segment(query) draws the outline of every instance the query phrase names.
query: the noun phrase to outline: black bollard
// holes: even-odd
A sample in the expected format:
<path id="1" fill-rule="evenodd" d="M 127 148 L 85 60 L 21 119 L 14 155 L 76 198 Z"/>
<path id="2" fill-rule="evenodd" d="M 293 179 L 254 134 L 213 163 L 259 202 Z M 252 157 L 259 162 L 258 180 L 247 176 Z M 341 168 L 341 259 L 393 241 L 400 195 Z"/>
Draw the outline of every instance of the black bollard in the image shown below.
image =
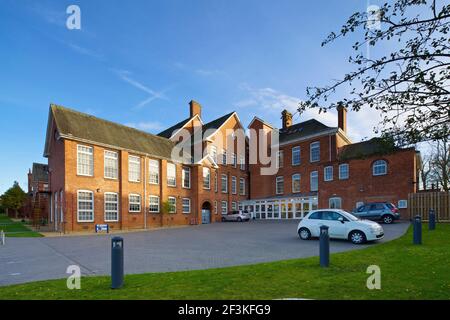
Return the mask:
<path id="1" fill-rule="evenodd" d="M 413 244 L 417 244 L 418 245 L 422 244 L 422 227 L 421 218 L 418 214 L 414 219 L 413 226 Z"/>
<path id="2" fill-rule="evenodd" d="M 120 288 L 123 284 L 124 274 L 124 255 L 123 238 L 119 237 L 112 238 L 111 257 L 111 283 L 112 281 L 111 288 L 116 289 Z"/>
<path id="3" fill-rule="evenodd" d="M 325 225 L 321 225 L 323 226 L 320 226 L 320 266 L 323 267 L 328 267 L 329 265 L 329 257 L 330 253 L 329 248 L 329 238 L 328 231 L 329 227 Z"/>
<path id="4" fill-rule="evenodd" d="M 434 209 L 430 209 L 429 214 L 429 230 L 435 230 L 436 220 L 436 215 Z"/>

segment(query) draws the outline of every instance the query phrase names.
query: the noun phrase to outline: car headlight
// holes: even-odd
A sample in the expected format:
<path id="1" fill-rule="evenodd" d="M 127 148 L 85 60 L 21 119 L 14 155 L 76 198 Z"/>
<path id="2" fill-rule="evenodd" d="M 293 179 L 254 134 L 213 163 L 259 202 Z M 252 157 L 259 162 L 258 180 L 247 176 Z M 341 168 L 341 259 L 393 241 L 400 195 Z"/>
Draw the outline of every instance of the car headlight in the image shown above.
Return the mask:
<path id="1" fill-rule="evenodd" d="M 381 231 L 381 228 L 379 227 L 371 227 L 371 232 L 373 233 L 377 233 Z"/>

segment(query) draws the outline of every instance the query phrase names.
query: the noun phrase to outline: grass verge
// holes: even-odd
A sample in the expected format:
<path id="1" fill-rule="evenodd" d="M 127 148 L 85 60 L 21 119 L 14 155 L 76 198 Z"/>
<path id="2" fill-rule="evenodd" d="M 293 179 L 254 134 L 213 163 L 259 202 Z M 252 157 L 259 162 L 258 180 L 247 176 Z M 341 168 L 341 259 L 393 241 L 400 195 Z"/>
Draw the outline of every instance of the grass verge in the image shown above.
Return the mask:
<path id="1" fill-rule="evenodd" d="M 14 221 L 4 214 L 0 214 L 0 230 L 4 230 L 6 237 L 42 237 L 42 235 L 41 234 L 31 230 L 23 223 L 19 221 L 19 222 Z"/>
<path id="2" fill-rule="evenodd" d="M 82 277 L 81 282 L 81 290 L 67 290 L 65 279 L 44 281 L 12 286 L 0 287 L 0 299 L 268 299 L 291 298 L 330 299 L 450 299 L 450 224 L 438 224 L 436 231 L 429 232 L 425 224 L 423 230 L 423 246 L 412 245 L 412 229 L 408 230 L 407 234 L 400 238 L 387 243 L 372 246 L 366 249 L 335 254 L 331 255 L 331 266 L 325 269 L 318 266 L 318 257 L 280 261 L 253 265 L 194 271 L 126 275 L 124 288 L 117 290 L 110 290 L 110 277 Z M 366 271 L 369 265 L 378 265 L 381 269 L 381 290 L 368 290 L 365 284 L 369 275 Z"/>

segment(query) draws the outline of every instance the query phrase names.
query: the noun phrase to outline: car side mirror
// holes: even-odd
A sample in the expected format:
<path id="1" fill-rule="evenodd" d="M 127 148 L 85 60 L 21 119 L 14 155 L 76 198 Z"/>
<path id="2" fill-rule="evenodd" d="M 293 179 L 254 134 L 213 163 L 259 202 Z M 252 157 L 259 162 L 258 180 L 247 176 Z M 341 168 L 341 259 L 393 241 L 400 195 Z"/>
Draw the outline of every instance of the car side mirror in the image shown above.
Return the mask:
<path id="1" fill-rule="evenodd" d="M 342 223 L 346 222 L 345 221 L 343 217 L 339 217 L 338 220 L 339 221 Z"/>

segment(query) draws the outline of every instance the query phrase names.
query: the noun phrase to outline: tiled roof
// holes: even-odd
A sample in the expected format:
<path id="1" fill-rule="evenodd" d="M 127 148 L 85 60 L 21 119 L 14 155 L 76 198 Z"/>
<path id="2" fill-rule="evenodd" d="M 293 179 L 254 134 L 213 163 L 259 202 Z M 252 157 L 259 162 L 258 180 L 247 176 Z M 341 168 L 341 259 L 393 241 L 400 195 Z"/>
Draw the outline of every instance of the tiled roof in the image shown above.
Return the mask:
<path id="1" fill-rule="evenodd" d="M 39 163 L 33 163 L 32 170 L 32 177 L 33 181 L 48 182 L 48 165 Z"/>
<path id="2" fill-rule="evenodd" d="M 164 137 L 169 139 L 175 131 L 181 128 L 187 123 L 191 120 L 191 118 L 187 118 L 174 125 L 167 129 L 159 133 L 158 132 L 158 136 Z"/>
<path id="3" fill-rule="evenodd" d="M 402 149 L 395 146 L 393 142 L 380 138 L 372 138 L 372 139 L 365 141 L 357 143 L 349 144 L 342 147 L 339 152 L 339 160 L 346 160 L 358 158 L 363 158 L 375 155 L 382 155 L 391 153 Z"/>
<path id="4" fill-rule="evenodd" d="M 175 144 L 168 139 L 119 124 L 102 119 L 57 105 L 51 105 L 51 111 L 55 120 L 58 131 L 61 135 L 68 137 L 72 137 L 111 146 L 147 154 L 162 158 L 170 159 L 172 150 Z"/>
<path id="5" fill-rule="evenodd" d="M 234 112 L 234 111 L 227 114 L 210 122 L 203 125 L 203 132 L 210 129 L 217 129 L 224 123 L 228 120 Z"/>
<path id="6" fill-rule="evenodd" d="M 329 127 L 318 121 L 314 119 L 311 119 L 291 126 L 285 129 L 279 129 L 279 141 L 280 143 L 297 140 L 308 136 L 322 133 L 331 129 L 337 129 L 332 127 Z"/>

